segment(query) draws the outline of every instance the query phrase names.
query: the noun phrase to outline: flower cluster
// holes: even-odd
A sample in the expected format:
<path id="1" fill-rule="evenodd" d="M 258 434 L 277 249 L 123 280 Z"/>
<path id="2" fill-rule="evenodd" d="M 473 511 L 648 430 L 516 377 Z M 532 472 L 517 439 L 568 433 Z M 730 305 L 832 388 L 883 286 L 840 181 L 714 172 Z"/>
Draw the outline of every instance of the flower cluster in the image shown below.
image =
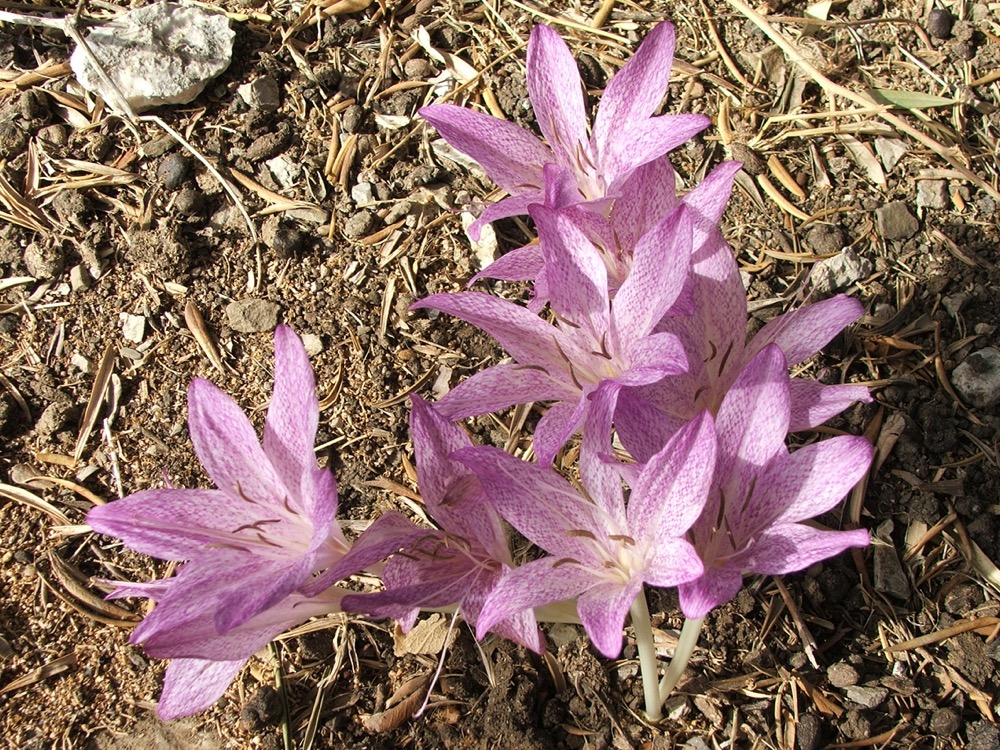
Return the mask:
<path id="1" fill-rule="evenodd" d="M 860 386 L 822 384 L 789 376 L 789 368 L 811 357 L 863 312 L 858 301 L 842 296 L 799 307 L 772 320 L 748 341 L 746 296 L 735 258 L 717 227 L 739 165 L 725 162 L 681 196 L 667 153 L 709 125 L 702 115 L 654 115 L 666 92 L 675 39 L 669 23 L 654 27 L 631 60 L 608 83 L 591 128 L 584 93 L 569 49 L 552 28 L 535 27 L 528 46 L 528 90 L 544 140 L 508 122 L 450 105 L 427 105 L 420 113 L 450 143 L 477 161 L 510 196 L 487 208 L 470 231 L 499 218 L 529 213 L 539 241 L 506 254 L 476 278 L 530 280 L 533 294 L 527 306 L 476 291 L 431 295 L 413 306 L 459 317 L 492 335 L 513 360 L 474 374 L 433 404 L 413 396 L 410 423 L 420 489 L 432 527 L 417 525 L 396 512 L 381 516 L 351 544 L 335 521 L 336 491 L 330 473 L 317 468 L 312 448 L 319 414 L 313 377 L 302 345 L 288 327 L 277 329 L 275 387 L 261 443 L 234 402 L 204 380 L 190 386 L 190 430 L 196 451 L 218 490 L 153 489 L 91 511 L 90 526 L 152 556 L 184 562 L 173 579 L 121 586 L 114 595 L 154 598 L 158 605 L 131 637 L 156 657 L 172 659 L 160 705 L 165 718 L 198 711 L 215 700 L 249 656 L 283 630 L 314 616 L 339 610 L 395 620 L 408 630 L 421 610 L 455 610 L 482 636 L 491 631 L 539 652 L 546 646 L 536 621 L 549 605 L 572 605 L 596 649 L 609 658 L 619 655 L 627 615 L 635 628 L 650 719 L 658 719 L 665 688 L 659 685 L 643 587 L 678 587 L 683 614 L 695 623 L 739 593 L 745 575 L 791 573 L 868 540 L 867 532 L 819 529 L 804 522 L 831 509 L 867 472 L 872 450 L 864 438 L 840 435 L 788 452 L 788 433 L 813 428 L 869 394 Z M 473 442 L 455 421 L 527 403 L 546 405 L 532 435 L 536 463 Z M 519 565 L 511 555 L 506 523 L 545 553 Z M 579 435 L 578 477 L 572 482 L 553 468 L 557 455 Z M 382 591 L 351 593 L 339 584 L 362 569 L 382 579 Z"/>

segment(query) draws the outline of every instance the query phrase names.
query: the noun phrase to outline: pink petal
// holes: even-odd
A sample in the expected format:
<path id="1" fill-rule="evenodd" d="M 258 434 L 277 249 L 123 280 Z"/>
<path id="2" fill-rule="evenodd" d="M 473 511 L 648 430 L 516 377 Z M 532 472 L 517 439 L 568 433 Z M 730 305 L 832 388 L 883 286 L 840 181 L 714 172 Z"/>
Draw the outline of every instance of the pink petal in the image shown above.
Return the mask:
<path id="1" fill-rule="evenodd" d="M 469 285 L 486 278 L 513 281 L 534 280 L 545 264 L 540 247 L 536 244 L 524 246 L 508 252 L 489 265 L 470 280 Z"/>
<path id="2" fill-rule="evenodd" d="M 282 505 L 288 492 L 274 470 L 258 439 L 253 427 L 245 415 L 231 398 L 207 380 L 196 378 L 188 388 L 189 431 L 196 452 L 207 472 L 220 490 L 235 497 L 242 495 L 261 505 Z"/>
<path id="3" fill-rule="evenodd" d="M 859 385 L 824 385 L 813 380 L 802 378 L 791 378 L 790 385 L 791 411 L 789 429 L 790 433 L 813 429 L 839 414 L 855 403 L 869 403 L 873 400 L 867 387 Z"/>
<path id="4" fill-rule="evenodd" d="M 600 171 L 608 185 L 608 194 L 616 194 L 624 182 L 636 168 L 665 154 L 687 141 L 711 124 L 710 119 L 702 115 L 666 115 L 645 120 L 639 123 L 629 124 L 628 128 L 600 145 L 601 150 L 598 155 Z"/>
<path id="5" fill-rule="evenodd" d="M 646 336 L 635 341 L 629 346 L 627 358 L 632 365 L 615 379 L 623 386 L 642 386 L 657 382 L 664 378 L 679 375 L 687 371 L 688 361 L 683 346 L 675 335 L 668 333 L 659 333 Z"/>
<path id="6" fill-rule="evenodd" d="M 862 305 L 855 299 L 842 294 L 832 298 L 802 306 L 769 321 L 752 340 L 748 348 L 750 352 L 757 352 L 770 342 L 781 346 L 790 366 L 797 364 L 812 356 L 822 348 L 848 325 L 858 319 L 864 312 Z"/>
<path id="7" fill-rule="evenodd" d="M 585 147 L 587 140 L 587 118 L 582 84 L 577 66 L 568 47 L 555 30 L 543 25 L 537 25 L 532 29 L 528 46 L 526 67 L 528 92 L 539 127 L 560 162 L 566 165 L 572 164 L 578 148 Z"/>
<path id="8" fill-rule="evenodd" d="M 642 236 L 635 246 L 631 271 L 616 294 L 613 306 L 614 321 L 625 341 L 633 341 L 648 334 L 674 304 L 690 275 L 692 251 L 692 219 L 686 209 L 679 209 Z"/>
<path id="9" fill-rule="evenodd" d="M 622 184 L 620 194 L 615 202 L 611 215 L 611 222 L 623 247 L 627 249 L 633 248 L 640 237 L 667 217 L 678 203 L 676 176 L 668 156 L 662 156 L 636 168 Z"/>
<path id="10" fill-rule="evenodd" d="M 628 507 L 628 524 L 633 533 L 641 532 L 656 540 L 655 544 L 669 545 L 671 538 L 684 534 L 698 518 L 705 504 L 716 463 L 716 439 L 714 422 L 709 412 L 703 412 L 673 436 L 660 451 L 648 461 L 632 491 Z"/>
<path id="11" fill-rule="evenodd" d="M 605 459 L 613 455 L 612 428 L 620 387 L 615 381 L 604 381 L 589 397 L 589 406 L 583 433 L 579 462 L 580 477 L 583 485 L 592 500 L 604 510 L 612 520 L 615 527 L 626 530 L 626 517 L 621 478 L 614 464 Z"/>
<path id="12" fill-rule="evenodd" d="M 203 552 L 206 546 L 217 544 L 237 529 L 260 519 L 259 512 L 252 504 L 236 500 L 230 495 L 218 490 L 190 489 L 154 489 L 140 492 L 104 505 L 92 508 L 87 515 L 87 522 L 95 532 L 119 538 L 131 549 L 160 559 L 182 561 L 190 559 Z"/>
<path id="13" fill-rule="evenodd" d="M 867 439 L 859 436 L 838 436 L 805 446 L 793 452 L 784 460 L 769 468 L 759 481 L 762 503 L 779 511 L 775 523 L 794 523 L 819 516 L 836 506 L 865 475 L 872 460 L 873 450 Z"/>
<path id="14" fill-rule="evenodd" d="M 520 364 L 499 364 L 476 373 L 445 395 L 436 405 L 439 412 L 450 420 L 457 420 L 476 415 L 499 411 L 515 404 L 563 399 L 572 395 L 572 389 L 546 372 Z"/>
<path id="15" fill-rule="evenodd" d="M 737 569 L 727 566 L 707 569 L 701 577 L 692 582 L 680 584 L 678 590 L 681 609 L 686 618 L 693 619 L 705 617 L 710 611 L 734 598 L 742 587 L 742 573 Z"/>
<path id="16" fill-rule="evenodd" d="M 703 574 L 703 563 L 694 546 L 685 540 L 678 538 L 666 538 L 659 534 L 658 541 L 647 557 L 647 565 L 643 576 L 645 581 L 651 585 L 666 588 L 690 582 Z"/>
<path id="17" fill-rule="evenodd" d="M 307 516 L 311 515 L 313 505 L 311 472 L 316 466 L 316 458 L 313 450 L 319 415 L 319 408 L 313 371 L 301 341 L 288 325 L 280 325 L 275 331 L 275 374 L 274 387 L 265 423 L 262 442 L 264 450 L 285 486 L 295 494 L 288 500 Z"/>
<path id="18" fill-rule="evenodd" d="M 541 188 L 542 166 L 552 159 L 552 153 L 536 137 L 516 124 L 465 108 L 447 104 L 436 104 L 421 108 L 418 114 L 434 126 L 447 142 L 476 161 L 500 187 L 512 194 L 524 192 L 526 188 Z"/>
<path id="19" fill-rule="evenodd" d="M 803 524 L 794 523 L 775 526 L 762 533 L 753 545 L 741 558 L 746 570 L 768 575 L 780 575 L 802 570 L 818 562 L 834 556 L 851 547 L 866 547 L 870 541 L 868 532 L 863 529 L 848 531 L 828 531 L 815 529 Z"/>
<path id="20" fill-rule="evenodd" d="M 715 225 L 720 219 L 730 196 L 735 175 L 743 167 L 740 162 L 729 161 L 719 164 L 697 185 L 683 197 L 682 202 L 691 209 L 701 222 Z"/>
<path id="21" fill-rule="evenodd" d="M 157 715 L 161 720 L 166 721 L 194 714 L 211 706 L 224 694 L 228 686 L 240 671 L 247 660 L 243 659 L 231 661 L 210 661 L 198 659 L 173 659 L 168 666 L 160 699 L 157 709 Z"/>
<path id="22" fill-rule="evenodd" d="M 493 336 L 508 353 L 520 364 L 538 365 L 548 370 L 557 372 L 565 369 L 565 365 L 554 346 L 559 331 L 539 316 L 514 303 L 487 294 L 476 292 L 458 292 L 432 295 L 412 305 L 411 309 L 429 308 L 438 310 L 463 319 Z"/>
<path id="23" fill-rule="evenodd" d="M 748 479 L 761 469 L 776 455 L 784 451 L 788 425 L 789 397 L 787 366 L 781 350 L 776 346 L 770 345 L 754 358 L 743 370 L 723 400 L 716 419 L 719 453 L 716 482 L 725 484 L 738 467 L 741 478 L 740 494 L 746 489 Z"/>
<path id="24" fill-rule="evenodd" d="M 598 583 L 590 587 L 579 595 L 577 606 L 581 621 L 591 641 L 599 652 L 607 658 L 614 659 L 621 654 L 623 632 L 626 614 L 642 588 L 642 580 L 634 579 L 624 584 L 616 582 Z"/>
<path id="25" fill-rule="evenodd" d="M 470 238 L 474 241 L 479 240 L 482 227 L 492 222 L 509 217 L 527 214 L 529 206 L 543 201 L 543 193 L 541 188 L 526 188 L 487 207 L 476 221 L 470 225 L 467 231 Z"/>
<path id="26" fill-rule="evenodd" d="M 607 85 L 600 102 L 594 124 L 594 140 L 601 150 L 609 142 L 622 137 L 634 125 L 652 116 L 667 93 L 673 58 L 675 40 L 674 29 L 670 23 L 663 22 L 653 28 L 633 55 Z"/>
<path id="27" fill-rule="evenodd" d="M 476 624 L 476 637 L 481 640 L 497 623 L 541 605 L 573 598 L 593 584 L 594 575 L 578 565 L 562 563 L 555 558 L 548 557 L 529 562 L 511 570 L 501 579 L 485 602 Z"/>
<path id="28" fill-rule="evenodd" d="M 557 315 L 582 326 L 597 339 L 607 329 L 609 312 L 607 268 L 597 249 L 569 215 L 541 206 L 533 206 L 530 214 L 536 225 L 545 261 L 546 276 L 551 304 Z"/>
<path id="29" fill-rule="evenodd" d="M 658 409 L 639 394 L 639 389 L 624 388 L 619 395 L 615 416 L 616 429 L 622 444 L 634 459 L 641 463 L 648 461 L 651 456 L 660 451 L 670 437 L 684 424 L 684 420 L 669 415 Z"/>
<path id="30" fill-rule="evenodd" d="M 543 466 L 550 466 L 558 452 L 583 424 L 587 414 L 588 402 L 585 396 L 566 400 L 551 405 L 537 425 L 533 437 L 533 447 L 539 462 Z"/>

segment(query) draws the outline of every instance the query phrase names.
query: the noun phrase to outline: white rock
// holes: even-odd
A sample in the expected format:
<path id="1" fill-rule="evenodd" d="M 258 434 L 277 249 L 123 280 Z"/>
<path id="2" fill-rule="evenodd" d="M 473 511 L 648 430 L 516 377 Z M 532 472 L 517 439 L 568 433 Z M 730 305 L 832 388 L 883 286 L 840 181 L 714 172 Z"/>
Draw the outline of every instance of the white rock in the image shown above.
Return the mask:
<path id="1" fill-rule="evenodd" d="M 142 316 L 125 313 L 121 313 L 120 318 L 122 325 L 123 337 L 127 340 L 136 343 L 141 343 L 144 339 L 146 319 Z"/>
<path id="2" fill-rule="evenodd" d="M 110 23 L 93 29 L 87 37 L 88 46 L 134 110 L 141 111 L 165 104 L 185 104 L 195 99 L 209 82 L 225 70 L 231 61 L 234 34 L 225 15 L 206 11 L 200 7 L 161 2 L 126 13 Z M 71 56 L 70 65 L 81 85 L 90 92 L 101 95 L 110 103 L 115 102 L 82 49 L 78 47 Z"/>
<path id="3" fill-rule="evenodd" d="M 814 264 L 810 277 L 815 291 L 820 294 L 826 294 L 849 286 L 857 281 L 870 275 L 873 269 L 873 263 L 866 258 L 860 257 L 852 250 L 846 249 L 839 254 Z"/>
<path id="4" fill-rule="evenodd" d="M 300 162 L 296 162 L 286 155 L 280 155 L 265 162 L 268 169 L 276 181 L 283 189 L 287 189 L 293 186 L 300 176 L 302 167 Z"/>
<path id="5" fill-rule="evenodd" d="M 308 356 L 311 357 L 315 357 L 325 349 L 321 338 L 315 334 L 306 333 L 301 336 L 302 343 Z"/>
<path id="6" fill-rule="evenodd" d="M 367 182 L 360 182 L 351 187 L 351 195 L 352 199 L 358 207 L 363 207 L 371 205 L 374 201 L 373 189 L 371 183 Z"/>
<path id="7" fill-rule="evenodd" d="M 280 93 L 278 85 L 274 78 L 270 76 L 261 76 L 248 83 L 238 86 L 237 92 L 247 105 L 259 109 L 272 111 L 278 109 L 280 105 Z"/>
<path id="8" fill-rule="evenodd" d="M 988 409 L 1000 403 L 1000 351 L 993 347 L 987 347 L 970 355 L 953 370 L 951 377 L 952 384 L 965 401 L 980 409 Z"/>

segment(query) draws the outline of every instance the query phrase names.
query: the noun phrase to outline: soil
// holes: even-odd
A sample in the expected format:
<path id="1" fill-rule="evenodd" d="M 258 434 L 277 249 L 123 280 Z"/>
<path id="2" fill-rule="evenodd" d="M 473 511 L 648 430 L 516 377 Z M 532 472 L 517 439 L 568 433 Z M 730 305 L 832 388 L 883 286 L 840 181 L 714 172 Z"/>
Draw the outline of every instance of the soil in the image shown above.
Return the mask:
<path id="1" fill-rule="evenodd" d="M 944 161 L 946 152 L 991 184 L 997 185 L 1000 24 L 994 5 L 939 2 L 955 21 L 949 36 L 939 17 L 928 35 L 924 2 L 838 1 L 820 21 L 804 19 L 807 3 L 770 0 L 759 7 L 824 76 L 855 92 L 879 89 L 925 96 L 895 114 L 942 146 L 934 149 L 843 99 L 832 100 L 725 0 L 631 3 L 441 2 L 310 3 L 300 19 L 301 5 L 226 0 L 237 40 L 233 63 L 194 103 L 156 111 L 234 186 L 254 232 L 215 175 L 153 122 L 127 123 L 83 93 L 62 64 L 73 47 L 60 33 L 17 23 L 0 26 L 0 363 L 0 583 L 0 740 L 10 748 L 657 748 L 996 748 L 1000 597 L 999 453 L 997 408 L 964 403 L 951 384 L 954 368 L 998 339 L 997 197 Z M 875 545 L 783 579 L 750 580 L 738 598 L 710 615 L 690 667 L 661 727 L 645 725 L 631 630 L 621 660 L 602 661 L 575 626 L 552 626 L 544 660 L 497 638 L 477 646 L 467 628 L 459 628 L 426 712 L 414 719 L 439 654 L 406 654 L 391 626 L 334 617 L 309 624 L 254 658 L 217 706 L 195 717 L 163 725 L 153 714 L 164 667 L 126 643 L 142 602 L 102 603 L 106 578 L 138 581 L 168 574 L 170 568 L 79 528 L 90 505 L 171 481 L 176 487 L 206 485 L 186 432 L 186 387 L 194 376 L 208 377 L 238 400 L 260 427 L 271 386 L 272 330 L 278 317 L 309 337 L 321 394 L 320 458 L 339 478 L 341 519 L 362 522 L 407 503 L 392 487 L 410 488 L 406 393 L 434 396 L 504 355 L 488 338 L 460 322 L 406 309 L 415 297 L 462 288 L 488 257 L 532 240 L 529 222 L 509 219 L 496 225 L 497 249 L 469 244 L 460 213 L 499 196 L 485 176 L 443 155 L 415 110 L 447 91 L 453 54 L 483 74 L 449 98 L 534 128 L 524 82 L 524 44 L 533 22 L 552 22 L 570 43 L 593 95 L 661 17 L 677 25 L 677 67 L 663 111 L 708 113 L 716 124 L 673 154 L 686 188 L 727 157 L 746 163 L 722 226 L 744 268 L 755 326 L 797 301 L 809 270 L 846 246 L 856 256 L 855 271 L 829 284 L 862 300 L 868 315 L 802 369 L 828 382 L 869 382 L 876 403 L 854 407 L 824 430 L 866 434 L 878 448 L 874 471 L 843 508 L 819 520 L 830 527 L 858 523 L 872 530 Z M 662 656 L 669 657 L 682 620 L 673 594 L 652 592 L 650 605 Z M 511 433 L 507 414 L 470 422 L 483 443 L 529 447 L 530 431 Z M 238 87 L 265 76 L 277 85 L 281 105 L 274 111 L 246 105 Z M 211 358 L 194 335 L 196 310 L 215 349 Z M 85 6 L 84 17 L 110 19 L 117 3 Z M 603 4 L 612 12 L 599 31 L 589 25 Z M 497 283 L 494 291 L 517 299 L 525 290 Z M 439 58 L 414 41 L 421 27 Z"/>

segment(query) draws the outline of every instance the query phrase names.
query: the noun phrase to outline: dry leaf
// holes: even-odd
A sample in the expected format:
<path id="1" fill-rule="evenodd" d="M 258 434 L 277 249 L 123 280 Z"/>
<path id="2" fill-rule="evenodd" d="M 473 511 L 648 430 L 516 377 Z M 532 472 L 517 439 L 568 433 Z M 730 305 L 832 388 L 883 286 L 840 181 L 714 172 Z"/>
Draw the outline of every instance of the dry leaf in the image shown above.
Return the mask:
<path id="1" fill-rule="evenodd" d="M 446 638 L 449 646 L 454 636 L 454 631 L 449 639 L 449 619 L 441 614 L 435 613 L 417 623 L 409 632 L 404 634 L 397 626 L 393 632 L 394 652 L 397 657 L 409 654 L 439 655 L 446 644 Z"/>

